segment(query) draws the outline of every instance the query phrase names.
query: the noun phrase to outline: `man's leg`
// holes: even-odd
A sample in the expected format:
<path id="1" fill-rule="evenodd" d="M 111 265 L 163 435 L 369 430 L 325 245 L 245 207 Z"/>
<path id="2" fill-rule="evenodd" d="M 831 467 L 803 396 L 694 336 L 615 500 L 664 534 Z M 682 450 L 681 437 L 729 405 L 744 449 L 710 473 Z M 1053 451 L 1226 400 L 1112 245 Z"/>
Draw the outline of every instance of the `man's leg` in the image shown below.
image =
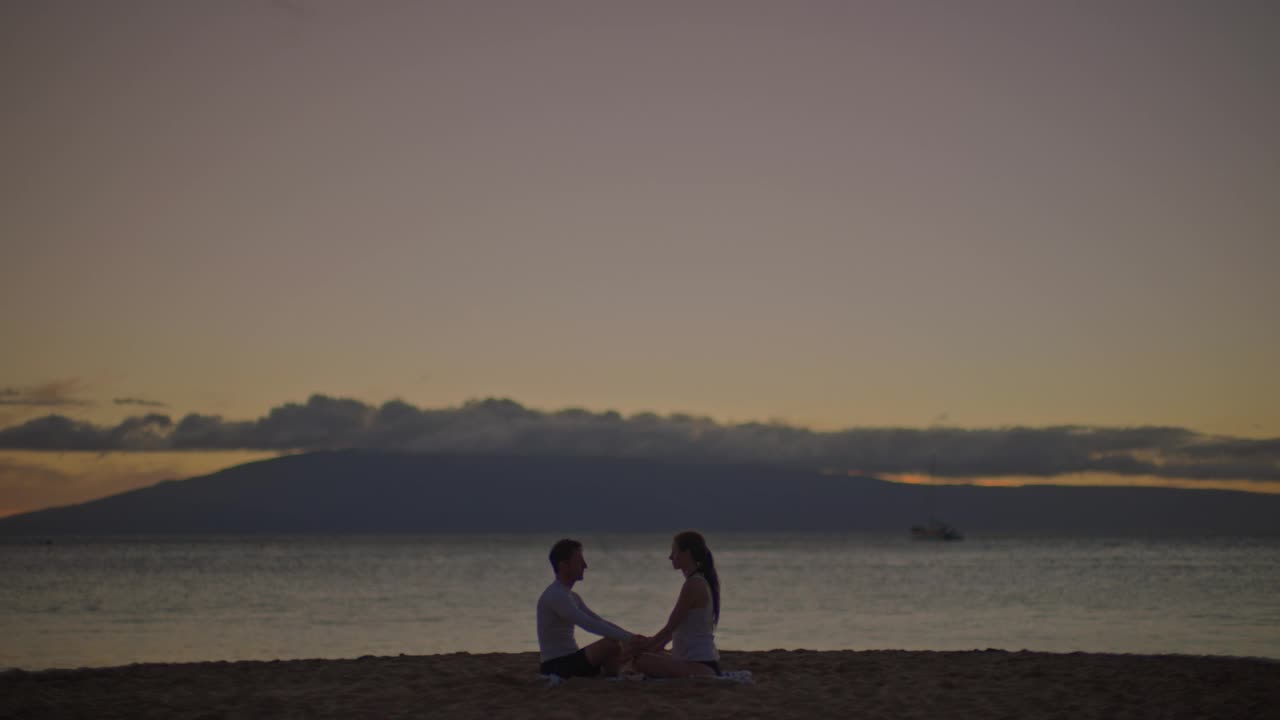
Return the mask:
<path id="1" fill-rule="evenodd" d="M 622 644 L 618 641 L 606 638 L 588 645 L 585 649 L 586 658 L 592 665 L 600 667 L 606 675 L 617 675 L 621 665 Z"/>

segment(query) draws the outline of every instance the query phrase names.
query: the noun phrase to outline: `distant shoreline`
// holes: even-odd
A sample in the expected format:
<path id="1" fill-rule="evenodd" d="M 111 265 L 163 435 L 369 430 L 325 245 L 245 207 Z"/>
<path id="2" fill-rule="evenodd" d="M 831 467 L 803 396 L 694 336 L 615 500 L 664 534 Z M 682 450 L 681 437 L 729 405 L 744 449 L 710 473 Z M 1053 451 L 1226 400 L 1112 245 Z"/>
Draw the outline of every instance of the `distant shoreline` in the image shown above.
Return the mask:
<path id="1" fill-rule="evenodd" d="M 721 664 L 728 670 L 751 670 L 755 683 L 746 685 L 723 681 L 662 681 L 576 679 L 553 689 L 537 673 L 536 653 L 455 654 L 326 660 L 203 662 L 57 670 L 0 672 L 0 716 L 47 718 L 72 716 L 197 718 L 243 716 L 354 717 L 358 716 L 541 717 L 572 709 L 574 714 L 622 717 L 668 716 L 789 718 L 855 715 L 866 718 L 1047 716 L 1153 718 L 1188 715 L 1221 718 L 1258 717 L 1280 705 L 1279 660 L 1222 656 L 1144 655 L 978 650 L 964 652 L 775 650 L 754 652 L 724 651 Z"/>
<path id="2" fill-rule="evenodd" d="M 695 527 L 704 532 L 851 531 L 897 530 L 905 533 L 934 514 L 964 532 L 1156 532 L 1274 534 L 1280 496 L 1236 491 L 1130 487 L 1027 486 L 1011 488 L 952 485 L 929 486 L 891 482 L 868 476 L 831 476 L 820 471 L 760 465 L 600 457 L 481 455 L 418 455 L 369 451 L 342 451 L 292 455 L 236 466 L 211 475 L 161 483 L 84 503 L 0 518 L 0 536 L 50 538 L 69 535 L 206 534 L 379 534 L 529 532 L 559 533 L 571 529 L 632 533 Z M 673 505 L 665 499 L 680 496 L 684 502 Z"/>

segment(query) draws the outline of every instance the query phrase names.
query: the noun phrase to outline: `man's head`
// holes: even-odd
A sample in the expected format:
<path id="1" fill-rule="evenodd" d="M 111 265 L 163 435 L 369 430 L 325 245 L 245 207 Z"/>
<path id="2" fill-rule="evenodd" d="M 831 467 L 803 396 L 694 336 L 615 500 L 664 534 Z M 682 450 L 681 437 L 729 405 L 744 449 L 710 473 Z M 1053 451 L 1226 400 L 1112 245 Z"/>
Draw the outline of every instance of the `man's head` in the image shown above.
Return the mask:
<path id="1" fill-rule="evenodd" d="M 549 554 L 549 559 L 554 572 L 558 578 L 572 583 L 581 580 L 587 566 L 582 553 L 582 544 L 578 541 L 566 538 L 559 541 L 553 545 Z"/>

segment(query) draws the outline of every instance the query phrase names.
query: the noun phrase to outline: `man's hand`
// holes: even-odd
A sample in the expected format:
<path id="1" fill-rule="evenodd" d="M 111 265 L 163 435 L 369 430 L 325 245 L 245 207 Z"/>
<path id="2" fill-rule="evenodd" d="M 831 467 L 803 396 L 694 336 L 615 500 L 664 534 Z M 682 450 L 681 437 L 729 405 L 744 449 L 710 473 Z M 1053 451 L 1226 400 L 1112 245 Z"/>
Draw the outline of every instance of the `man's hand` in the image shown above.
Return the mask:
<path id="1" fill-rule="evenodd" d="M 632 659 L 644 651 L 649 641 L 648 637 L 637 634 L 633 634 L 630 639 L 625 642 L 623 649 L 623 658 Z"/>

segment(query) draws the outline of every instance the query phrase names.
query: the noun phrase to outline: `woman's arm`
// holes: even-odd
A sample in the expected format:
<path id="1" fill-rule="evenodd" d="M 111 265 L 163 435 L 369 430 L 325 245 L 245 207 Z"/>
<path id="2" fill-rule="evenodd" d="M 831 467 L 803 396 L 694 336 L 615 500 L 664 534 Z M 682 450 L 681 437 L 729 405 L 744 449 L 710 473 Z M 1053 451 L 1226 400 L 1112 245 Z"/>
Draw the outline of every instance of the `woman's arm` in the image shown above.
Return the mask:
<path id="1" fill-rule="evenodd" d="M 692 608 L 695 601 L 705 594 L 704 589 L 706 585 L 705 579 L 695 585 L 694 578 L 701 576 L 689 576 L 683 585 L 674 607 L 665 626 L 653 636 L 643 650 L 661 650 L 670 640 L 674 629 L 682 623 Z"/>

